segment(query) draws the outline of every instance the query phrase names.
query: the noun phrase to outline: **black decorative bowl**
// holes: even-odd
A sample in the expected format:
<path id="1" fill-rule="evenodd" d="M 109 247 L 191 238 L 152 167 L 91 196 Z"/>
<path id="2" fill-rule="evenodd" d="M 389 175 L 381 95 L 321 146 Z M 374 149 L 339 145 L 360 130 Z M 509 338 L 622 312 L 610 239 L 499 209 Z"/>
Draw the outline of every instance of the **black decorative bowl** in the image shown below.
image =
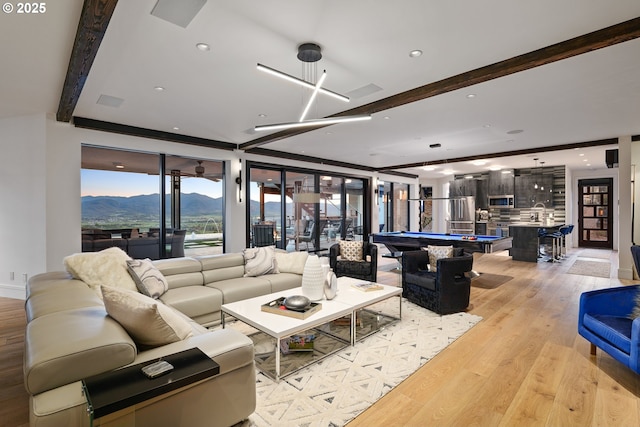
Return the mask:
<path id="1" fill-rule="evenodd" d="M 284 305 L 287 309 L 301 311 L 307 308 L 312 302 L 306 297 L 302 295 L 294 295 L 285 298 Z"/>

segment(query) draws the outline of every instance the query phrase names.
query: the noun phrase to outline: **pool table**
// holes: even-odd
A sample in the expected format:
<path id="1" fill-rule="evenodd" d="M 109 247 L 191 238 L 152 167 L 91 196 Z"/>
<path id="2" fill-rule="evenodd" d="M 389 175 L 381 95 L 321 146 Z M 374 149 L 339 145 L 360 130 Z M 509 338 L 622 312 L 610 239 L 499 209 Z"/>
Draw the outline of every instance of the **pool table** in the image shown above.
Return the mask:
<path id="1" fill-rule="evenodd" d="M 489 253 L 496 252 L 512 248 L 512 237 L 505 237 L 481 235 L 446 234 L 422 232 L 406 232 L 384 232 L 373 234 L 373 242 L 383 244 L 392 252 L 398 252 L 410 250 L 415 250 L 429 245 L 444 246 L 452 245 L 455 247 L 460 247 L 469 252 L 476 252 Z"/>

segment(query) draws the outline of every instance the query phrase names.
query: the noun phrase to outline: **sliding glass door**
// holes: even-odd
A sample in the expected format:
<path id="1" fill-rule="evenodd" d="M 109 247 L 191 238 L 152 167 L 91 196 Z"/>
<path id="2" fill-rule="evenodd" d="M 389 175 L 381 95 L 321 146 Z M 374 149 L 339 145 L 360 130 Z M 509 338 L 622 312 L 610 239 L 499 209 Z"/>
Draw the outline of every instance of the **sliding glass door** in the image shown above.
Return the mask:
<path id="1" fill-rule="evenodd" d="M 380 231 L 409 231 L 409 203 L 408 199 L 409 189 L 409 185 L 392 182 L 379 182 L 379 205 Z"/>
<path id="2" fill-rule="evenodd" d="M 273 244 L 282 249 L 315 252 L 325 251 L 339 239 L 364 239 L 370 216 L 365 196 L 368 183 L 366 179 L 328 174 L 316 171 L 292 170 L 264 165 L 248 163 L 250 178 L 248 215 L 250 216 L 247 246 L 261 246 L 269 243 L 262 240 L 259 233 L 273 223 Z M 271 234 L 267 229 L 266 234 Z"/>
<path id="3" fill-rule="evenodd" d="M 115 246 L 125 249 L 133 258 L 158 258 L 217 253 L 222 253 L 224 224 L 223 211 L 223 162 L 218 161 L 122 150 L 83 145 L 81 177 L 83 251 L 95 251 Z M 164 198 L 159 198 L 164 189 Z"/>

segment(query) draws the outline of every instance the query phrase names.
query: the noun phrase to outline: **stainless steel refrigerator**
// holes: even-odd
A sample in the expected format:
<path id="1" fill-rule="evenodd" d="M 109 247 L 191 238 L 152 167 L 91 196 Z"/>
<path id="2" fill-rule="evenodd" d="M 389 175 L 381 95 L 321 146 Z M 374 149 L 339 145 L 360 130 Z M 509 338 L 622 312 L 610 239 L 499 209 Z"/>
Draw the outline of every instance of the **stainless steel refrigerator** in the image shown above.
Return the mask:
<path id="1" fill-rule="evenodd" d="M 449 218 L 447 221 L 447 232 L 453 234 L 475 234 L 475 198 L 472 196 L 464 196 L 460 197 L 454 197 L 449 199 Z"/>

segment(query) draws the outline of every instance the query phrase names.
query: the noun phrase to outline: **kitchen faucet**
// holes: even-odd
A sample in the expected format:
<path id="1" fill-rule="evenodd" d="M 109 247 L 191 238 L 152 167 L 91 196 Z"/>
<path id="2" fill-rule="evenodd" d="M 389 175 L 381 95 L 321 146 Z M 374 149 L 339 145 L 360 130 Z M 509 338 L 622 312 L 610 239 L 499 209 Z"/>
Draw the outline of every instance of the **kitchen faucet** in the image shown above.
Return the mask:
<path id="1" fill-rule="evenodd" d="M 536 209 L 542 206 L 543 212 L 541 221 L 544 223 L 545 222 L 546 212 L 546 207 L 544 203 L 540 202 L 537 202 L 532 208 L 532 209 Z M 538 221 L 538 217 L 537 212 L 535 214 L 535 221 Z M 533 212 L 531 216 L 534 217 L 534 216 Z M 534 218 L 530 218 L 533 219 L 534 219 Z"/>

